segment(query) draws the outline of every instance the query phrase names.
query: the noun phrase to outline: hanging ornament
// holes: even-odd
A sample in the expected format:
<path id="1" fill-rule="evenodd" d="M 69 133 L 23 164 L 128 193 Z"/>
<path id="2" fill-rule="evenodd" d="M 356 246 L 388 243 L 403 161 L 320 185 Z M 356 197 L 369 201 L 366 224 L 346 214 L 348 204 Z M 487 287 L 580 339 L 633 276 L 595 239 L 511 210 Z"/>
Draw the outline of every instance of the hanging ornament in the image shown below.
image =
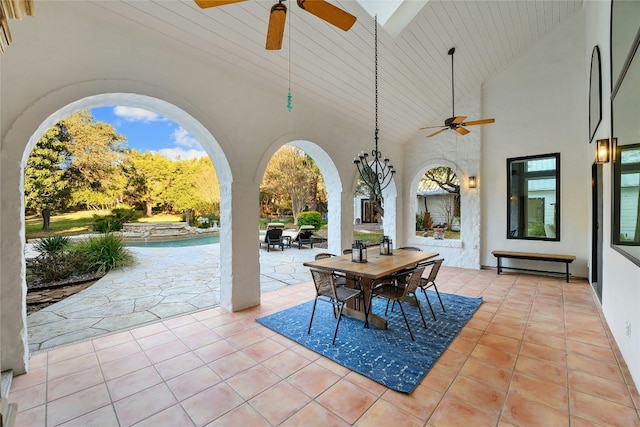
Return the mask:
<path id="1" fill-rule="evenodd" d="M 292 109 L 292 95 L 290 91 L 291 90 L 289 90 L 287 98 L 287 108 L 290 113 Z"/>

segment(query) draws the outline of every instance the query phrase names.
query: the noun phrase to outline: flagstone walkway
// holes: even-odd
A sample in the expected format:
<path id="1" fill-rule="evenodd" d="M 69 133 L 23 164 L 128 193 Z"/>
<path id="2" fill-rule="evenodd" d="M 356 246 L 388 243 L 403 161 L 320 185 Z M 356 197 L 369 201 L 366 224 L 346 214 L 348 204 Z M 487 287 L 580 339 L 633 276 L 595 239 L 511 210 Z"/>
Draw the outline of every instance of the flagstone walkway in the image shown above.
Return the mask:
<path id="1" fill-rule="evenodd" d="M 135 265 L 113 270 L 90 287 L 61 301 L 27 316 L 29 348 L 32 352 L 62 345 L 180 315 L 219 305 L 220 289 L 220 244 L 199 246 L 163 248 L 129 247 L 136 260 Z M 260 250 L 260 286 L 262 292 L 273 290 L 311 280 L 308 268 L 302 266 L 302 262 L 314 259 L 315 255 L 326 250 L 321 248 L 307 249 L 290 248 L 283 251 L 270 251 Z"/>

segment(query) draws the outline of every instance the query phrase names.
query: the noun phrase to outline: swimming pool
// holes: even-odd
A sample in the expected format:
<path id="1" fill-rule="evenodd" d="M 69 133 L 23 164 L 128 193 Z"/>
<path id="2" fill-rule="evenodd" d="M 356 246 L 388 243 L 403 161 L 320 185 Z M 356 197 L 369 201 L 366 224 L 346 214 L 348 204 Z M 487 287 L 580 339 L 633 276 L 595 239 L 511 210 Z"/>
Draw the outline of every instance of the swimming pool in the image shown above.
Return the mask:
<path id="1" fill-rule="evenodd" d="M 214 235 L 185 239 L 177 240 L 155 241 L 148 241 L 126 242 L 124 246 L 133 247 L 155 247 L 159 248 L 170 247 L 177 247 L 198 246 L 219 243 L 219 235 Z"/>

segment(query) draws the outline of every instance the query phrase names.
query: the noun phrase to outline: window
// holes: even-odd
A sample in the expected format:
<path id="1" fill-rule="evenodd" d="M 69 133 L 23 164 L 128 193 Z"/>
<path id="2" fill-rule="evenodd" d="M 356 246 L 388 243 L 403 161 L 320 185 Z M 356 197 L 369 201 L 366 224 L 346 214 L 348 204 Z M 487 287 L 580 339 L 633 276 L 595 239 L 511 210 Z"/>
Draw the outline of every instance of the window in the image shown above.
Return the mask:
<path id="1" fill-rule="evenodd" d="M 614 154 L 613 177 L 612 247 L 636 264 L 640 265 L 640 123 L 638 119 L 638 107 L 640 103 L 640 59 L 638 53 L 640 42 L 640 8 L 637 2 L 613 1 L 611 23 L 612 101 L 612 137 L 615 142 L 612 150 Z"/>
<path id="2" fill-rule="evenodd" d="M 559 215 L 560 211 L 559 195 L 560 183 L 560 153 L 507 159 L 508 193 L 507 210 L 507 239 L 535 239 L 555 241 L 560 241 Z"/>

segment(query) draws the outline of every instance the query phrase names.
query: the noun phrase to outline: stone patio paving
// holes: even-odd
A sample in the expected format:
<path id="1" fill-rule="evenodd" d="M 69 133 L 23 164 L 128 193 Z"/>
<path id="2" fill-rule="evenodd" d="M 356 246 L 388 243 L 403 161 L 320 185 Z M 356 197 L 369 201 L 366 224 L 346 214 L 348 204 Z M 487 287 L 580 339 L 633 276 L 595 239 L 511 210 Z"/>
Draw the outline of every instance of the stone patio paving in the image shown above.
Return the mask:
<path id="1" fill-rule="evenodd" d="M 129 247 L 136 260 L 135 265 L 111 271 L 92 286 L 59 302 L 27 316 L 29 348 L 32 352 L 66 344 L 163 319 L 219 305 L 220 289 L 220 244 L 198 246 L 165 248 Z M 308 268 L 301 265 L 305 261 L 314 259 L 315 255 L 326 250 L 321 248 L 305 249 L 288 248 L 284 252 L 260 250 L 260 286 L 262 292 L 273 290 L 311 280 Z"/>

